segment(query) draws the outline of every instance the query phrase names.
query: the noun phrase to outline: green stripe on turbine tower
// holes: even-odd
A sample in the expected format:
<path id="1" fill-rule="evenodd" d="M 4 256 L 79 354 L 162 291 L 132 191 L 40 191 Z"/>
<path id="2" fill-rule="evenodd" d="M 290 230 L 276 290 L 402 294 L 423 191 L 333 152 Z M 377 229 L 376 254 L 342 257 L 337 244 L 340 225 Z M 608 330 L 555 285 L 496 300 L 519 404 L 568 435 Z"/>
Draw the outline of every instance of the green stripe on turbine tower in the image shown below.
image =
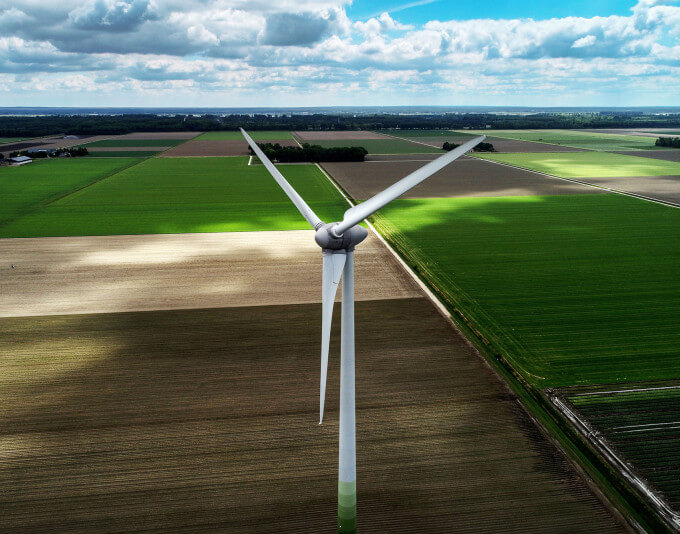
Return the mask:
<path id="1" fill-rule="evenodd" d="M 338 532 L 343 534 L 356 533 L 356 482 L 345 482 L 339 481 L 338 486 Z"/>

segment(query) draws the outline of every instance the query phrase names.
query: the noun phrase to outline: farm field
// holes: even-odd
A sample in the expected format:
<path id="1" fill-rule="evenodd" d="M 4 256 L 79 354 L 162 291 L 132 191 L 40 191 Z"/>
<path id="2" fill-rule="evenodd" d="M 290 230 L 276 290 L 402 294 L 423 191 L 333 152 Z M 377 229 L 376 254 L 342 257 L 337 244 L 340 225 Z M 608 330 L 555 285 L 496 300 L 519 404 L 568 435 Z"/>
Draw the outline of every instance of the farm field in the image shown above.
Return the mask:
<path id="1" fill-rule="evenodd" d="M 319 304 L 0 318 L 0 339 L 13 358 L 0 360 L 0 381 L 5 392 L 0 419 L 4 460 L 0 466 L 3 501 L 0 530 L 92 532 L 129 529 L 166 531 L 219 530 L 246 532 L 322 532 L 334 529 L 336 510 L 338 356 L 339 327 L 333 333 L 326 422 L 317 425 Z M 358 302 L 357 417 L 358 431 L 359 528 L 366 531 L 416 530 L 420 532 L 467 531 L 568 532 L 623 532 L 619 524 L 527 416 L 497 378 L 424 298 Z"/>
<path id="2" fill-rule="evenodd" d="M 164 147 L 175 146 L 186 141 L 182 139 L 170 139 L 166 138 L 160 139 L 124 139 L 115 138 L 111 139 L 101 140 L 85 144 L 88 149 L 92 148 L 109 147 Z"/>
<path id="3" fill-rule="evenodd" d="M 460 309 L 529 382 L 539 389 L 558 386 L 680 378 L 680 359 L 676 356 L 680 338 L 676 319 L 680 311 L 680 281 L 677 276 L 680 243 L 675 237 L 680 226 L 680 214 L 676 209 L 618 195 L 608 194 L 483 198 L 398 200 L 374 217 L 379 228 L 405 253 L 453 306 Z"/>
<path id="4" fill-rule="evenodd" d="M 453 142 L 461 144 L 478 135 L 485 133 L 480 131 L 476 134 L 463 133 L 459 131 L 445 130 L 417 130 L 413 131 L 405 130 L 390 130 L 391 135 L 400 138 L 428 144 L 440 148 L 445 141 Z M 492 143 L 496 152 L 573 152 L 582 150 L 583 149 L 565 146 L 551 145 L 543 143 L 533 142 L 488 136 L 486 142 Z M 430 131 L 434 135 L 427 135 Z"/>
<path id="5" fill-rule="evenodd" d="M 24 140 L 27 138 L 19 137 L 0 137 L 0 144 L 5 144 L 19 142 Z"/>
<path id="6" fill-rule="evenodd" d="M 208 157 L 231 156 L 249 156 L 248 143 L 242 138 L 239 140 L 219 140 L 211 139 L 205 140 L 201 137 L 195 140 L 192 140 L 174 147 L 163 153 L 162 157 Z M 298 146 L 294 140 L 290 139 L 286 140 L 275 140 L 283 146 Z"/>
<path id="7" fill-rule="evenodd" d="M 445 153 L 441 149 L 400 139 L 391 138 L 387 139 L 362 139 L 351 142 L 344 140 L 322 140 L 314 141 L 314 143 L 325 147 L 348 146 L 361 146 L 365 148 L 369 154 L 394 154 Z"/>
<path id="8" fill-rule="evenodd" d="M 633 464 L 636 470 L 656 487 L 669 505 L 677 510 L 680 506 L 680 414 L 678 408 L 680 404 L 680 386 L 648 384 L 628 384 L 626 389 L 578 392 L 565 392 L 566 399 L 575 410 L 587 419 L 594 428 L 620 453 Z"/>
<path id="9" fill-rule="evenodd" d="M 669 161 L 603 152 L 594 152 L 557 153 L 518 153 L 512 154 L 476 153 L 476 157 L 508 164 L 561 177 L 572 178 L 617 177 L 680 175 L 680 162 Z"/>
<path id="10" fill-rule="evenodd" d="M 252 130 L 254 131 L 247 131 L 251 138 L 256 141 L 289 140 L 293 139 L 293 134 L 289 131 L 262 131 Z M 245 141 L 240 131 L 213 131 L 211 132 L 206 132 L 195 139 L 198 140 L 203 141 L 208 140 L 232 140 Z"/>
<path id="11" fill-rule="evenodd" d="M 430 178 L 405 194 L 402 198 L 502 196 L 603 193 L 601 189 L 543 176 L 521 169 L 505 167 L 475 158 L 464 158 L 438 172 Z M 355 199 L 365 200 L 376 194 L 410 173 L 425 165 L 428 161 L 404 161 L 399 159 L 376 162 L 327 162 L 322 164 L 323 168 L 340 183 L 345 190 Z"/>
<path id="12" fill-rule="evenodd" d="M 389 139 L 385 135 L 375 132 L 360 130 L 343 131 L 339 130 L 337 131 L 297 131 L 293 132 L 294 136 L 302 142 L 310 142 L 320 140 L 347 140 L 376 139 Z"/>
<path id="13" fill-rule="evenodd" d="M 74 190 L 81 188 L 138 162 L 139 159 L 126 158 L 115 160 L 91 160 L 87 158 L 59 158 L 61 159 L 37 160 L 29 165 L 14 168 L 6 167 L 0 168 L 0 196 L 3 200 L 0 204 L 0 236 L 8 221 L 49 202 Z"/>
<path id="14" fill-rule="evenodd" d="M 576 148 L 599 151 L 652 150 L 656 149 L 655 144 L 655 138 L 649 137 L 615 134 L 587 132 L 582 130 L 478 130 L 474 131 L 470 130 L 466 133 L 484 134 L 492 137 L 496 137 L 566 146 Z"/>
<path id="15" fill-rule="evenodd" d="M 667 149 L 666 150 L 650 151 L 645 152 L 643 151 L 626 153 L 631 155 L 663 160 L 669 161 L 680 162 L 680 149 Z"/>
<path id="16" fill-rule="evenodd" d="M 319 301 L 319 250 L 312 230 L 291 231 L 231 232 L 221 233 L 93 236 L 17 239 L 0 239 L 0 279 L 4 291 L 0 302 L 0 316 L 32 316 L 246 306 L 262 306 L 315 303 Z M 370 300 L 420 297 L 420 291 L 404 270 L 400 268 L 374 234 L 370 234 L 356 258 L 356 300 Z M 286 242 L 286 247 L 271 245 Z M 272 282 L 285 279 L 285 284 Z"/>
<path id="17" fill-rule="evenodd" d="M 161 152 L 160 150 L 89 150 L 86 158 L 127 158 L 132 157 L 143 158 L 155 156 Z"/>
<path id="18" fill-rule="evenodd" d="M 307 224 L 263 167 L 247 166 L 248 158 L 151 158 L 92 186 L 53 202 L 43 208 L 0 227 L 0 237 L 26 237 L 237 231 L 307 229 Z M 347 205 L 335 188 L 321 174 L 318 168 L 312 165 L 286 166 L 286 176 L 323 219 L 339 220 Z"/>

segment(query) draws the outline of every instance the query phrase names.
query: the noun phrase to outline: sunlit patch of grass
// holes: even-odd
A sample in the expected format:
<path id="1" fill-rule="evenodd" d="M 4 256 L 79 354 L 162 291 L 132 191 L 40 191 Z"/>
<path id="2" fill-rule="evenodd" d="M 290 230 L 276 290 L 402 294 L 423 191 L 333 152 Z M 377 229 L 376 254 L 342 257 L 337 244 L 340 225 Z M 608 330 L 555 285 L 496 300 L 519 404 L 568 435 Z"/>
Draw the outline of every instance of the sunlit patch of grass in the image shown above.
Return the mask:
<path id="1" fill-rule="evenodd" d="M 247 165 L 248 158 L 241 157 L 209 158 L 152 158 L 49 205 L 38 211 L 19 218 L 0 228 L 0 237 L 16 237 L 204 232 L 309 229 L 308 224 L 264 167 Z M 281 168 L 282 172 L 322 219 L 339 220 L 348 206 L 339 193 L 314 165 L 288 165 Z"/>
<path id="2" fill-rule="evenodd" d="M 680 223 L 680 210 L 615 194 L 526 197 L 461 198 L 397 200 L 376 214 L 375 223 L 452 305 L 461 310 L 493 345 L 508 358 L 529 381 L 540 387 L 670 378 L 680 378 L 680 359 L 677 352 L 680 340 L 677 318 L 680 314 L 680 240 L 676 239 Z"/>
<path id="3" fill-rule="evenodd" d="M 601 152 L 565 152 L 561 153 L 501 153 L 476 154 L 477 157 L 558 176 L 569 178 L 651 176 L 674 175 L 680 175 L 680 163 L 656 159 Z"/>

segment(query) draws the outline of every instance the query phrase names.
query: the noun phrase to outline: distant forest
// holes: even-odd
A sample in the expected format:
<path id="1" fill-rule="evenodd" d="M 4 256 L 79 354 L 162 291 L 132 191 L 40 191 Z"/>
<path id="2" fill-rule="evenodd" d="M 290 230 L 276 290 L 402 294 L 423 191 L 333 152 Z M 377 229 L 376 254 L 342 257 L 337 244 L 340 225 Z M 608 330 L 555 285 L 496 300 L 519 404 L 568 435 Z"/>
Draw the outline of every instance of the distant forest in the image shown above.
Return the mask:
<path id="1" fill-rule="evenodd" d="M 191 116 L 185 115 L 166 116 L 136 114 L 124 115 L 96 115 L 0 116 L 0 137 L 35 137 L 56 134 L 93 135 L 100 134 L 122 134 L 143 131 L 203 131 L 236 130 L 240 127 L 250 130 L 374 130 L 399 128 L 404 129 L 479 129 L 488 128 L 511 129 L 544 129 L 680 127 L 680 114 L 666 115 L 648 115 L 636 112 L 602 112 L 598 113 L 546 113 L 522 115 L 476 114 L 456 114 L 452 113 L 419 115 L 379 114 L 362 116 L 317 114 L 282 116 L 266 115 Z"/>

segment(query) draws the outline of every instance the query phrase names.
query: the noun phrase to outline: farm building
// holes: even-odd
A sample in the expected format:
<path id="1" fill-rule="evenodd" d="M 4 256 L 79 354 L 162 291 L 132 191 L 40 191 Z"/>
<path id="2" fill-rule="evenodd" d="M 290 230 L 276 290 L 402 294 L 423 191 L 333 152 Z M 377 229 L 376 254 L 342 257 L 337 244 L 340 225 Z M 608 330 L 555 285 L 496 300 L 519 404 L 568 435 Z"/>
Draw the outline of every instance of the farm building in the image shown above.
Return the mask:
<path id="1" fill-rule="evenodd" d="M 13 166 L 18 166 L 30 163 L 33 161 L 30 157 L 24 156 L 17 156 L 9 159 L 9 164 Z"/>

